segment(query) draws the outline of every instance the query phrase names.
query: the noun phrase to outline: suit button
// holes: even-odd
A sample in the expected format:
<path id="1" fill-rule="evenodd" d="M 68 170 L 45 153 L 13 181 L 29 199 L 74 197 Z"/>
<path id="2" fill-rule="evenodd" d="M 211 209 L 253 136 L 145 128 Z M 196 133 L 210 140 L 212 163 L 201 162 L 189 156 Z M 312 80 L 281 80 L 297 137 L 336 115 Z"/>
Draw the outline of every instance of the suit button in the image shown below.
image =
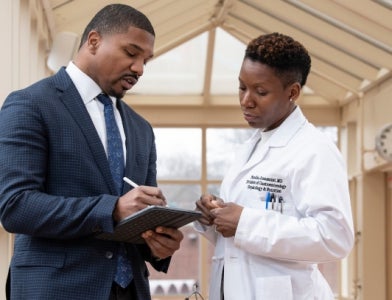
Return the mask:
<path id="1" fill-rule="evenodd" d="M 112 259 L 113 257 L 113 252 L 109 251 L 108 250 L 105 254 L 105 257 L 108 259 Z"/>

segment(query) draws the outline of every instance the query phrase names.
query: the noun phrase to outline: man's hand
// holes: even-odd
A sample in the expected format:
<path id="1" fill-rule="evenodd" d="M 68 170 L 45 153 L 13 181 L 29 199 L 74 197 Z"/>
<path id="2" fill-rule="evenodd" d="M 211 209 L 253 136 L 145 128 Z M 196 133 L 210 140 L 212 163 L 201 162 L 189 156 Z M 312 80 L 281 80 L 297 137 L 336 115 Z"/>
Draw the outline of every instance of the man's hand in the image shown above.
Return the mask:
<path id="1" fill-rule="evenodd" d="M 202 212 L 202 216 L 198 221 L 203 224 L 206 225 L 212 225 L 213 223 L 214 215 L 209 212 L 213 209 L 221 207 L 224 203 L 224 201 L 214 195 L 208 194 L 205 195 L 202 195 L 199 200 L 196 201 L 196 209 Z"/>
<path id="2" fill-rule="evenodd" d="M 166 201 L 164 196 L 160 188 L 156 187 L 148 186 L 140 186 L 135 188 L 134 188 L 127 193 L 120 197 L 116 205 L 115 209 L 113 213 L 113 219 L 118 222 L 130 215 L 150 205 L 166 206 Z"/>
<path id="3" fill-rule="evenodd" d="M 183 234 L 180 230 L 172 228 L 159 226 L 154 230 L 149 230 L 143 233 L 142 236 L 145 240 L 147 244 L 150 248 L 153 256 L 159 259 L 163 259 L 173 255 L 175 251 L 176 251 L 180 248 L 180 244 L 183 238 Z"/>

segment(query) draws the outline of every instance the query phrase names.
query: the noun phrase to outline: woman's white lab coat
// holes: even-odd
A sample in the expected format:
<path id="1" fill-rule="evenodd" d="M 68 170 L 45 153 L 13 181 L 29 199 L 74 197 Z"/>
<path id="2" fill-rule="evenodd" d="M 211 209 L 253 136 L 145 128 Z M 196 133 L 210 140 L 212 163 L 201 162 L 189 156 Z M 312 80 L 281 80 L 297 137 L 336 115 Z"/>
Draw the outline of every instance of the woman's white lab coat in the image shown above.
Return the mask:
<path id="1" fill-rule="evenodd" d="M 224 265 L 224 300 L 309 300 L 314 299 L 327 300 L 334 299 L 331 289 L 318 269 L 317 264 L 344 258 L 352 249 L 354 238 L 346 169 L 341 156 L 333 142 L 306 120 L 298 106 L 294 111 L 281 125 L 256 154 L 257 160 L 247 161 L 260 135 L 258 130 L 239 152 L 232 167 L 225 177 L 221 187 L 221 198 L 228 202 L 234 202 L 244 207 L 239 222 L 235 236 L 227 239 L 215 232 L 213 227 L 195 226 L 212 242 L 216 245 L 212 265 L 209 300 L 219 300 L 222 269 Z M 274 207 L 270 201 L 266 210 L 266 198 L 268 192 L 275 198 Z"/>

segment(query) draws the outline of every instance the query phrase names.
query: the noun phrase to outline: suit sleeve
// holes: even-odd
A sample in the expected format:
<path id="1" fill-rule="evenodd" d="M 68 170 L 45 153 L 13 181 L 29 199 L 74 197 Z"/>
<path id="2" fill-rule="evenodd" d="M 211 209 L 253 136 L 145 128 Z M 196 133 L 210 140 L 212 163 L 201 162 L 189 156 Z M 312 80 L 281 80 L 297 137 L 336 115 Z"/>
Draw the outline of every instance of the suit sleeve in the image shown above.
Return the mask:
<path id="1" fill-rule="evenodd" d="M 60 152 L 63 145 L 62 137 L 50 138 L 49 129 L 53 131 L 48 122 L 48 118 L 44 115 L 42 107 L 37 104 L 40 100 L 26 91 L 13 92 L 6 100 L 0 112 L 0 216 L 3 227 L 9 232 L 26 234 L 38 237 L 65 239 L 88 236 L 100 231 L 113 232 L 112 212 L 118 197 L 96 192 L 94 197 L 77 187 L 83 185 L 92 186 L 93 182 L 78 182 L 62 170 L 56 170 L 48 158 L 56 155 L 66 166 L 67 162 L 66 152 L 62 153 L 53 153 L 51 145 L 57 142 Z M 57 177 L 58 182 L 65 182 L 64 188 L 77 196 L 63 196 L 61 188 L 58 194 L 50 190 L 48 178 Z M 81 157 L 77 164 L 70 161 L 69 171 L 77 169 L 78 165 L 84 163 Z M 54 108 L 52 112 L 48 108 L 46 115 L 59 113 Z M 104 185 L 98 177 L 95 186 Z M 74 152 L 78 149 L 79 145 L 74 145 Z"/>

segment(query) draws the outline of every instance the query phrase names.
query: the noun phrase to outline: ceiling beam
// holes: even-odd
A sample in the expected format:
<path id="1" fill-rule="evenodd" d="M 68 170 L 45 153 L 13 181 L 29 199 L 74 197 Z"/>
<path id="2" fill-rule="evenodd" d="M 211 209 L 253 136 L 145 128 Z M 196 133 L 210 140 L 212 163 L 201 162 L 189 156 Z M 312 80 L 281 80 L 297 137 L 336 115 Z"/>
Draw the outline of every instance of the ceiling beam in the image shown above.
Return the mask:
<path id="1" fill-rule="evenodd" d="M 145 118 L 155 127 L 159 126 L 170 127 L 180 126 L 185 127 L 200 126 L 245 127 L 249 126 L 244 119 L 239 106 L 205 107 L 189 107 L 179 106 L 175 107 L 159 106 L 149 107 L 151 106 L 133 105 L 134 110 L 136 111 Z M 340 107 L 304 107 L 300 106 L 308 120 L 317 126 L 340 126 Z"/>
<path id="2" fill-rule="evenodd" d="M 214 56 L 215 43 L 216 37 L 216 29 L 214 28 L 209 31 L 208 35 L 206 56 L 204 80 L 203 86 L 204 84 L 203 93 L 204 99 L 203 103 L 204 105 L 208 105 L 209 104 L 209 100 L 211 96 L 211 86 Z"/>

